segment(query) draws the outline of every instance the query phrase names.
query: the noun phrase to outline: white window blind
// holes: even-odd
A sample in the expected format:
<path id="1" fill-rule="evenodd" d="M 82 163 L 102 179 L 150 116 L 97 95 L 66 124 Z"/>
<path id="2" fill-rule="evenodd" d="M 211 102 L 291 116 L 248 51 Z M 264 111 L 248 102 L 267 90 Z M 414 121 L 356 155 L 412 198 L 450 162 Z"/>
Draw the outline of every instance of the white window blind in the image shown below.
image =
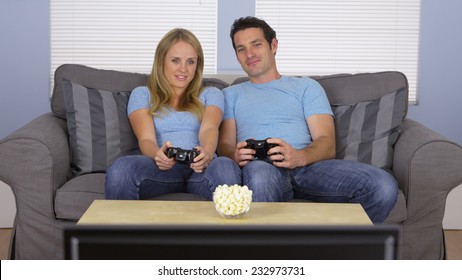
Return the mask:
<path id="1" fill-rule="evenodd" d="M 204 73 L 216 73 L 216 44 L 217 0 L 82 0 L 50 0 L 51 14 L 51 70 L 52 80 L 55 69 L 62 64 L 69 63 L 75 63 L 103 69 L 137 72 L 149 74 L 151 70 L 156 46 L 165 33 L 174 28 L 178 27 L 185 28 L 193 32 L 199 40 L 204 50 L 205 62 Z"/>
<path id="2" fill-rule="evenodd" d="M 410 103 L 416 103 L 416 89 L 417 77 L 420 10 L 420 0 L 354 0 L 348 1 L 336 0 L 256 0 L 256 16 L 265 20 L 276 30 L 279 46 L 277 57 L 278 67 L 281 73 L 310 75 L 344 73 L 376 72 L 394 70 L 403 72 L 407 76 L 409 83 L 409 99 Z"/>

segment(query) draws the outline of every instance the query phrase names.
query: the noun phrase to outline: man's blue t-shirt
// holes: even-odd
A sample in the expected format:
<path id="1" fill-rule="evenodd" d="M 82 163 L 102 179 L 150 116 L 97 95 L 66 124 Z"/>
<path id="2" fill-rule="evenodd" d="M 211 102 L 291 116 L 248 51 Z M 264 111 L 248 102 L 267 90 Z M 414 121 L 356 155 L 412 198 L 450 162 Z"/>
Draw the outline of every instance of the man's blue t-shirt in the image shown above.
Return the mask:
<path id="1" fill-rule="evenodd" d="M 268 138 L 280 138 L 287 142 L 297 149 L 302 149 L 309 145 L 312 141 L 309 129 L 306 120 L 309 116 L 317 114 L 326 114 L 333 115 L 330 105 L 324 90 L 319 83 L 312 79 L 304 77 L 281 76 L 280 80 L 274 80 L 270 82 L 262 84 L 256 84 L 248 81 L 224 89 L 225 103 L 224 120 L 233 119 L 236 121 L 238 142 L 251 138 L 261 140 Z"/>
<path id="2" fill-rule="evenodd" d="M 199 145 L 199 141 L 198 137 L 200 126 L 200 121 L 192 112 L 176 111 L 171 109 L 160 115 L 152 118 L 155 125 L 155 131 L 158 145 L 160 146 L 167 141 L 171 141 L 174 146 L 186 149 L 191 149 Z M 142 108 L 150 109 L 151 107 L 149 89 L 145 86 L 134 88 L 131 94 L 128 103 L 127 113 L 129 116 L 132 112 Z M 210 106 L 216 106 L 224 112 L 224 100 L 223 93 L 218 88 L 212 87 L 208 87 L 203 90 L 199 97 L 205 107 Z"/>

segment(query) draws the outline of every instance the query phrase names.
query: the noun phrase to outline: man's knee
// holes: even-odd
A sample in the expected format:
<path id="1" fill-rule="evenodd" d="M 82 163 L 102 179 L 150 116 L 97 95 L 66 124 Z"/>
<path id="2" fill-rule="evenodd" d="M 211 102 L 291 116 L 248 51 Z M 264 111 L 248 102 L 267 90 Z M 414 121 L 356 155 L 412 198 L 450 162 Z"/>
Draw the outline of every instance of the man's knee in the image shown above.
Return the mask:
<path id="1" fill-rule="evenodd" d="M 384 174 L 378 178 L 376 178 L 378 186 L 377 189 L 377 197 L 379 197 L 382 202 L 386 207 L 391 209 L 394 205 L 397 199 L 398 190 L 398 186 L 397 182 L 393 177 L 393 176 L 383 171 Z"/>
<path id="2" fill-rule="evenodd" d="M 286 201 L 293 198 L 293 191 L 290 182 L 286 176 L 276 167 L 269 163 L 260 160 L 256 160 L 245 165 L 242 171 L 243 183 L 249 187 L 254 192 L 253 197 L 253 201 L 265 201 L 269 202 L 274 201 Z"/>

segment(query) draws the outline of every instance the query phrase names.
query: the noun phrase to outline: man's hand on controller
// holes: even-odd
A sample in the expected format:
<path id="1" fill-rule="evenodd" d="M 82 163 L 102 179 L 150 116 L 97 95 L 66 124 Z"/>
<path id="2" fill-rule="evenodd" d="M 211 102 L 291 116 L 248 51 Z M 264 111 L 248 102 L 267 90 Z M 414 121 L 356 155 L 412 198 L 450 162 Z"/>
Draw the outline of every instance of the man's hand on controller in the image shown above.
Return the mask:
<path id="1" fill-rule="evenodd" d="M 213 154 L 211 155 L 206 152 L 202 147 L 198 146 L 194 148 L 196 148 L 199 154 L 195 157 L 193 162 L 190 164 L 190 168 L 193 169 L 194 172 L 198 173 L 202 173 L 206 169 L 213 159 Z"/>
<path id="2" fill-rule="evenodd" d="M 245 166 L 248 163 L 254 159 L 255 150 L 247 148 L 244 148 L 248 145 L 246 141 L 243 141 L 238 143 L 235 150 L 234 159 L 238 164 L 241 167 Z"/>
<path id="3" fill-rule="evenodd" d="M 277 138 L 267 138 L 267 143 L 271 144 L 275 144 L 278 146 L 271 148 L 268 152 L 269 158 L 273 161 L 273 165 L 290 169 L 300 166 L 300 162 L 301 158 L 300 157 L 304 154 L 298 150 L 293 148 L 290 144 L 281 139 Z"/>

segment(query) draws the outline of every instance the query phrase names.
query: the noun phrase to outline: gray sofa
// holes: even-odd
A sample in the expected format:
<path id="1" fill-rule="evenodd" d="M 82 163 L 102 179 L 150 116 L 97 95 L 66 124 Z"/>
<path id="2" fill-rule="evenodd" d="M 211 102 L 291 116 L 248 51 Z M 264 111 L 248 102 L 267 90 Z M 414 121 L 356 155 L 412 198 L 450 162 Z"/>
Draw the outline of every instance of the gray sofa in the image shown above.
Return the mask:
<path id="1" fill-rule="evenodd" d="M 2 140 L 0 144 L 0 179 L 10 186 L 15 196 L 17 210 L 10 249 L 10 257 L 16 259 L 63 259 L 63 226 L 74 224 L 78 220 L 94 199 L 103 199 L 104 169 L 82 174 L 82 170 L 76 170 L 73 161 L 76 155 L 68 128 L 63 83 L 63 79 L 91 88 L 114 92 L 129 92 L 137 86 L 146 84 L 148 75 L 96 69 L 84 66 L 68 64 L 57 68 L 55 75 L 55 84 L 51 101 L 51 112 L 38 117 Z M 361 157 L 357 151 L 357 160 L 374 161 L 394 174 L 399 184 L 400 190 L 397 203 L 385 222 L 402 225 L 402 259 L 441 259 L 445 257 L 442 223 L 447 196 L 451 189 L 462 183 L 462 147 L 448 140 L 420 124 L 405 117 L 407 106 L 407 79 L 401 72 L 383 72 L 350 75 L 346 74 L 314 77 L 325 89 L 339 121 L 336 121 L 338 152 L 339 157 L 350 159 L 347 153 L 353 146 L 345 142 L 350 129 L 343 127 L 346 122 L 353 129 L 356 123 L 352 117 L 348 123 L 339 114 L 348 115 L 348 109 L 365 102 L 366 111 L 370 103 L 392 93 L 400 93 L 401 103 L 384 110 L 392 110 L 398 125 L 391 129 L 386 139 L 390 149 L 384 157 L 371 156 Z M 190 194 L 169 194 L 158 199 L 181 200 L 202 199 Z M 204 78 L 205 84 L 223 88 L 229 84 L 217 78 Z M 378 108 L 385 107 L 379 104 Z"/>

